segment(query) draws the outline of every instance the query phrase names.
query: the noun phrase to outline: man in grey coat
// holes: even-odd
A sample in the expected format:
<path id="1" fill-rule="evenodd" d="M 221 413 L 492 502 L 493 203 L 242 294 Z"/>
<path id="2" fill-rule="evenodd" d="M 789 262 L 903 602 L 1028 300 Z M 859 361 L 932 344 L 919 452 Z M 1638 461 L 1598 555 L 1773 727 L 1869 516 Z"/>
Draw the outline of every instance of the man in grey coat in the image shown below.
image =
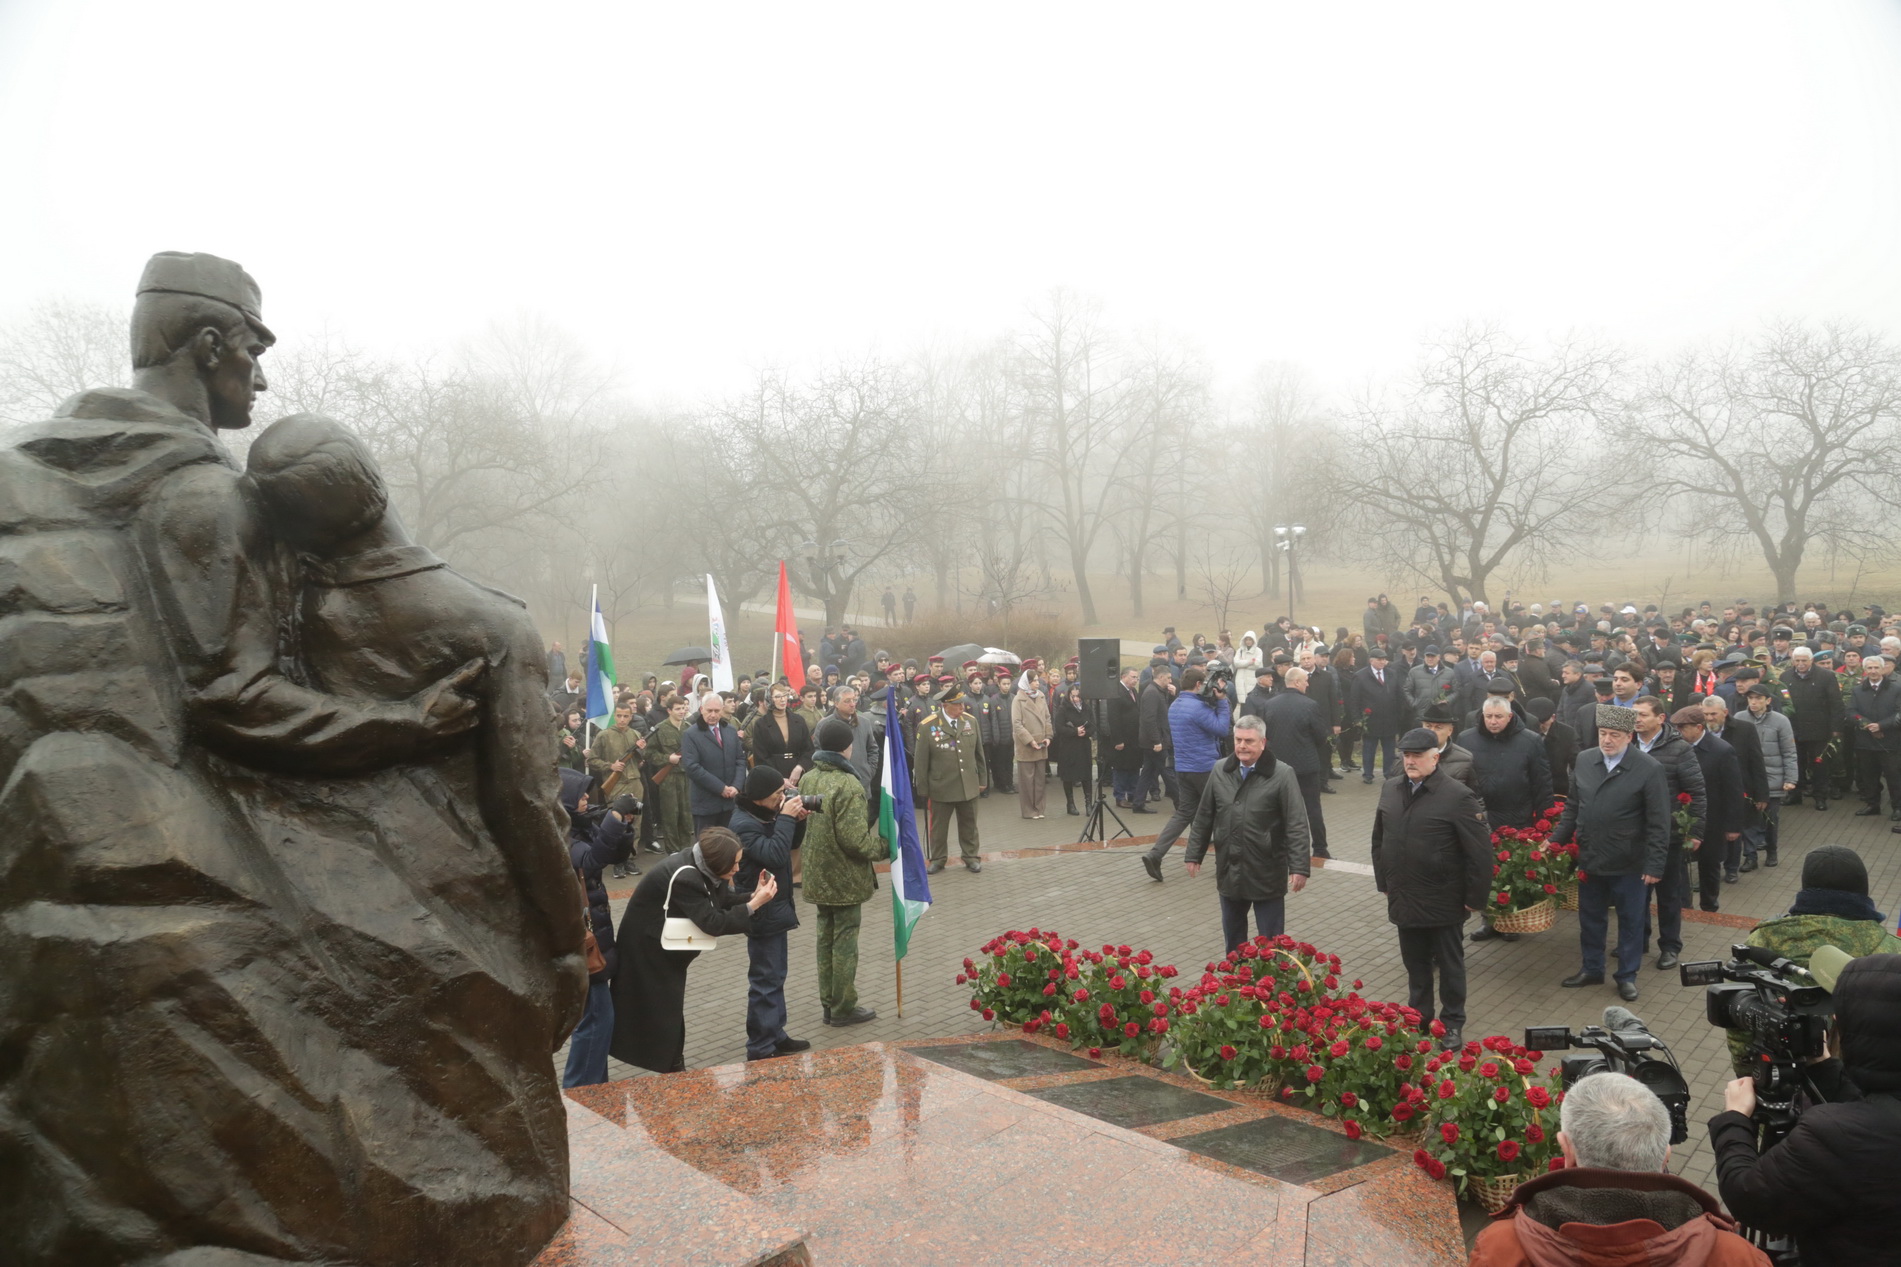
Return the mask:
<path id="1" fill-rule="evenodd" d="M 1758 682 L 1745 691 L 1746 709 L 1735 716 L 1736 724 L 1753 724 L 1759 737 L 1765 770 L 1766 803 L 1755 824 L 1743 832 L 1744 857 L 1738 872 L 1757 870 L 1759 847 L 1762 856 L 1760 865 L 1778 866 L 1779 812 L 1785 797 L 1796 790 L 1800 769 L 1798 745 L 1790 718 L 1772 707 L 1772 689 Z"/>
<path id="2" fill-rule="evenodd" d="M 1188 875 L 1197 876 L 1211 841 L 1218 841 L 1216 879 L 1227 951 L 1231 953 L 1247 939 L 1247 918 L 1251 907 L 1259 935 L 1271 937 L 1285 932 L 1285 895 L 1303 890 L 1311 869 L 1311 844 L 1305 807 L 1294 771 L 1266 751 L 1266 726 L 1257 716 L 1243 715 L 1233 726 L 1234 755 L 1219 761 L 1210 773 L 1190 831 L 1185 857 Z"/>
<path id="3" fill-rule="evenodd" d="M 1649 887 L 1658 883 L 1667 868 L 1671 821 L 1669 783 L 1663 765 L 1631 744 L 1636 721 L 1634 709 L 1599 704 L 1594 720 L 1598 735 L 1598 745 L 1579 754 L 1574 769 L 1571 796 L 1550 839 L 1557 844 L 1579 843 L 1579 918 L 1582 964 L 1578 973 L 1560 982 L 1566 989 L 1603 984 L 1609 913 L 1615 907 L 1618 925 L 1617 993 L 1627 1002 L 1639 995 L 1636 979 L 1642 962 Z"/>
<path id="4" fill-rule="evenodd" d="M 1408 671 L 1403 687 L 1411 710 L 1410 719 L 1414 726 L 1423 725 L 1422 717 L 1425 710 L 1432 705 L 1451 698 L 1455 684 L 1453 667 L 1442 662 L 1440 648 L 1432 643 L 1423 648 L 1421 662 Z"/>
<path id="5" fill-rule="evenodd" d="M 1660 971 L 1676 966 L 1682 948 L 1681 915 L 1691 896 L 1689 859 L 1698 853 L 1704 840 L 1707 817 L 1706 786 L 1697 754 L 1667 721 L 1667 703 L 1656 695 L 1641 695 L 1633 703 L 1637 722 L 1631 746 L 1663 765 L 1671 798 L 1671 843 L 1663 875 L 1655 888 Z M 1687 831 L 1677 829 L 1676 820 L 1679 810 L 1686 810 L 1689 818 Z M 1645 944 L 1649 944 L 1650 916 L 1646 906 Z"/>

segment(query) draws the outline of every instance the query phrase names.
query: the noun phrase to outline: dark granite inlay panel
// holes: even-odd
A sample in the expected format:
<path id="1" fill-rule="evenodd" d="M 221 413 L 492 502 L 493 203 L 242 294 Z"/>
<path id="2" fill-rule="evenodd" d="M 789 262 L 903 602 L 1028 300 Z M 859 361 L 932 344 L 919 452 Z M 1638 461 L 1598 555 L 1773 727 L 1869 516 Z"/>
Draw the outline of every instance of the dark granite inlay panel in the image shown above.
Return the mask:
<path id="1" fill-rule="evenodd" d="M 1285 1182 L 1300 1185 L 1393 1155 L 1391 1149 L 1365 1140 L 1355 1141 L 1333 1132 L 1285 1118 L 1271 1117 L 1170 1140 L 1174 1146 Z"/>
<path id="2" fill-rule="evenodd" d="M 1021 1039 L 907 1048 L 911 1054 L 987 1080 L 1000 1080 L 1101 1068 L 1098 1063 Z"/>
<path id="3" fill-rule="evenodd" d="M 1024 1092 L 1047 1102 L 1119 1126 L 1133 1129 L 1236 1108 L 1232 1102 L 1141 1075 L 1130 1075 L 1111 1079 L 1057 1086 Z"/>

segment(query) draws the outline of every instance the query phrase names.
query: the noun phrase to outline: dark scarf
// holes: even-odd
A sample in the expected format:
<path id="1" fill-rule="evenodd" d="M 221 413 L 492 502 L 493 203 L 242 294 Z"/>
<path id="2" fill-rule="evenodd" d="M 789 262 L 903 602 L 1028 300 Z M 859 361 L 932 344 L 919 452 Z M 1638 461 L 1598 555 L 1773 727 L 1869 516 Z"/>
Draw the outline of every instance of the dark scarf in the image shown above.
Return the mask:
<path id="1" fill-rule="evenodd" d="M 1852 920 L 1885 923 L 1885 915 L 1876 909 L 1870 897 L 1837 889 L 1803 888 L 1798 893 L 1788 911 L 1789 915 L 1812 915 L 1829 916 Z"/>

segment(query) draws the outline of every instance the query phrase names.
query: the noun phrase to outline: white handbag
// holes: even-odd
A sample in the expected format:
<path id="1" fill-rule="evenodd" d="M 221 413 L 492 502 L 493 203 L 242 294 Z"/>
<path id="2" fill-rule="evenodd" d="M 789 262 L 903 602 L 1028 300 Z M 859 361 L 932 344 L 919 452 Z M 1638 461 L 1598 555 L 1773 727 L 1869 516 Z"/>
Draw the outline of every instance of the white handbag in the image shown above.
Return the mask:
<path id="1" fill-rule="evenodd" d="M 706 932 L 690 919 L 682 916 L 667 915 L 664 920 L 660 941 L 663 949 L 677 951 L 710 951 L 717 948 L 720 938 Z M 681 873 L 692 868 L 690 864 L 677 869 L 669 881 L 663 912 L 670 910 L 672 887 Z"/>

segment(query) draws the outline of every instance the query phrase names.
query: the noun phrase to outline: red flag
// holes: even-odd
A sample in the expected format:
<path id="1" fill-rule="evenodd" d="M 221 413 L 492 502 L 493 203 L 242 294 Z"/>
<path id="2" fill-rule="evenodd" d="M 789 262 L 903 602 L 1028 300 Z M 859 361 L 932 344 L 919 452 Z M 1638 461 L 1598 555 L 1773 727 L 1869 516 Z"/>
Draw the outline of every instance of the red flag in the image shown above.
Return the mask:
<path id="1" fill-rule="evenodd" d="M 805 684 L 802 650 L 793 609 L 785 563 L 780 560 L 775 628 L 786 678 L 795 692 L 802 692 Z"/>

